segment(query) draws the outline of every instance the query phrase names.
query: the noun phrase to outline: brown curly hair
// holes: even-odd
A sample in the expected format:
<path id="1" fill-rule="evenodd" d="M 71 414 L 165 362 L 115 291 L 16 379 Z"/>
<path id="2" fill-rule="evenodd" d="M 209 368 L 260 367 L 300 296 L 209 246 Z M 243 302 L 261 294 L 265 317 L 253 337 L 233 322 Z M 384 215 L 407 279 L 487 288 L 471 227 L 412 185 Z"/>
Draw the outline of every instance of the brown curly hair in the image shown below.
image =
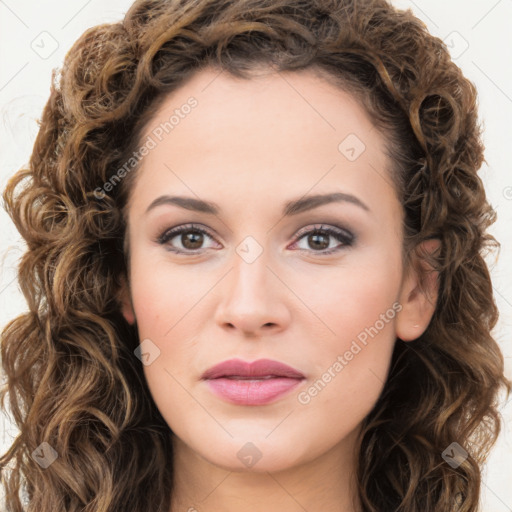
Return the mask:
<path id="1" fill-rule="evenodd" d="M 503 374 L 503 357 L 491 333 L 498 315 L 484 254 L 498 244 L 486 231 L 495 218 L 477 171 L 484 160 L 474 87 L 451 60 L 446 45 L 409 11 L 398 10 L 382 0 L 136 0 L 121 22 L 96 26 L 86 31 L 71 48 L 58 75 L 54 69 L 50 97 L 45 107 L 28 168 L 19 170 L 4 190 L 5 207 L 28 246 L 19 266 L 19 282 L 29 310 L 8 323 L 1 335 L 1 354 L 6 383 L 1 393 L 3 407 L 6 396 L 20 434 L 0 460 L 7 511 L 67 512 L 120 511 L 168 512 L 172 495 L 171 432 L 152 400 L 139 361 L 132 353 L 139 343 L 136 327 L 127 324 L 120 311 L 119 293 L 127 271 L 125 207 L 135 171 L 100 199 L 96 190 L 108 181 L 139 144 L 142 131 L 165 97 L 207 64 L 246 79 L 259 63 L 280 71 L 312 68 L 357 97 L 387 141 L 394 166 L 392 176 L 405 210 L 404 256 L 426 239 L 438 238 L 442 249 L 430 263 L 440 272 L 440 290 L 435 313 L 425 333 L 413 343 L 396 342 L 389 375 L 380 398 L 363 423 L 357 472 L 359 496 L 364 512 L 416 512 L 477 511 L 483 463 L 500 430 L 498 391 L 512 389 Z M 35 463 L 30 454 L 45 440 L 59 455 L 46 470 Z M 470 456 L 455 469 L 444 461 L 441 453 L 454 441 L 466 449 Z"/>

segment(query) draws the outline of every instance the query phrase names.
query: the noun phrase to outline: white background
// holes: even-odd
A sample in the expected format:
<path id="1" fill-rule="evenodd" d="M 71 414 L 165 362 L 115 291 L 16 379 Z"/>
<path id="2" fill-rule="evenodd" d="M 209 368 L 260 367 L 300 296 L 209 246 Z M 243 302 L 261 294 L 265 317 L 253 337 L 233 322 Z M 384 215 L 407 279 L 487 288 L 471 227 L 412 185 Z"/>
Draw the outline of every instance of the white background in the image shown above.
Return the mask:
<path id="1" fill-rule="evenodd" d="M 468 78 L 474 82 L 479 92 L 481 118 L 485 125 L 486 162 L 481 171 L 489 199 L 498 214 L 498 220 L 491 230 L 502 244 L 499 258 L 490 262 L 496 299 L 500 312 L 500 321 L 494 333 L 505 355 L 507 377 L 512 378 L 512 228 L 512 182 L 510 150 L 512 145 L 512 131 L 509 123 L 512 116 L 512 28 L 512 0 L 507 0 L 393 0 L 394 6 L 409 8 L 426 23 L 431 33 L 445 40 L 451 49 L 452 56 Z M 61 66 L 65 53 L 84 30 L 99 23 L 118 21 L 131 4 L 131 0 L 75 0 L 67 2 L 52 0 L 0 0 L 0 189 L 4 189 L 8 178 L 28 161 L 37 130 L 36 122 L 48 97 L 52 68 Z M 503 408 L 505 427 L 492 454 L 484 476 L 482 512 L 512 512 L 512 397 Z M 0 328 L 26 308 L 15 279 L 16 262 L 24 247 L 3 207 L 0 211 Z M 16 430 L 5 417 L 0 416 L 0 449 L 5 452 Z"/>

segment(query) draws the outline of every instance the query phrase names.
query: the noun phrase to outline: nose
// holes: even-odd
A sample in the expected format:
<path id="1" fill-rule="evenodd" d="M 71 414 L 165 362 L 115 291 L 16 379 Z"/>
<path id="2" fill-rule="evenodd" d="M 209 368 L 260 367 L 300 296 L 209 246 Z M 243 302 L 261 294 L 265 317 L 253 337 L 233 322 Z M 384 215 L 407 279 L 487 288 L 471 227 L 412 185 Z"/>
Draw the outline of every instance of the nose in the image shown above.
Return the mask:
<path id="1" fill-rule="evenodd" d="M 222 299 L 216 311 L 216 322 L 223 330 L 232 331 L 236 330 L 249 337 L 257 337 L 279 332 L 286 328 L 290 320 L 290 312 L 286 304 L 287 288 L 272 269 L 268 267 L 266 259 L 263 254 L 252 263 L 248 263 L 236 255 L 234 266 L 225 280 L 225 286 L 222 291 Z"/>

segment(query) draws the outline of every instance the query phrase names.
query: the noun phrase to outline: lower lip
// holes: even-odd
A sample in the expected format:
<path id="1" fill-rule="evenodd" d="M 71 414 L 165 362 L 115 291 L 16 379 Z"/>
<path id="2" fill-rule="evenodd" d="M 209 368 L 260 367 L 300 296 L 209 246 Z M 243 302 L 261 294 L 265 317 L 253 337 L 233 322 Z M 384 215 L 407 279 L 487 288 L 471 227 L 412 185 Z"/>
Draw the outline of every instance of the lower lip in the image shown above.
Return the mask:
<path id="1" fill-rule="evenodd" d="M 250 380 L 221 378 L 211 379 L 207 381 L 210 388 L 216 395 L 230 402 L 240 405 L 264 405 L 272 402 L 286 393 L 290 392 L 294 388 L 304 380 L 300 379 L 282 377 L 278 378 L 258 380 Z"/>

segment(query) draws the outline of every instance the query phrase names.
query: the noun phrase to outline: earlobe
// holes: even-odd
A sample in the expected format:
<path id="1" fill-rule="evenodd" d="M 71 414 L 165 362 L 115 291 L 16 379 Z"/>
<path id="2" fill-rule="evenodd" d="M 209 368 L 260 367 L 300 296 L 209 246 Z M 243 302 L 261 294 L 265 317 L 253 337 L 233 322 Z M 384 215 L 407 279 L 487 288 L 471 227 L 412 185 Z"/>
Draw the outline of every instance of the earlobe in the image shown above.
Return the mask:
<path id="1" fill-rule="evenodd" d="M 418 338 L 427 329 L 436 308 L 439 286 L 438 272 L 421 256 L 421 252 L 432 254 L 440 248 L 440 239 L 431 239 L 420 244 L 412 257 L 415 261 L 411 261 L 402 285 L 399 301 L 402 307 L 397 316 L 396 325 L 396 336 L 404 341 L 411 341 Z"/>
<path id="2" fill-rule="evenodd" d="M 118 296 L 122 314 L 127 322 L 132 326 L 135 322 L 135 315 L 131 298 L 129 286 L 125 277 L 124 276 L 121 278 L 122 284 Z"/>

